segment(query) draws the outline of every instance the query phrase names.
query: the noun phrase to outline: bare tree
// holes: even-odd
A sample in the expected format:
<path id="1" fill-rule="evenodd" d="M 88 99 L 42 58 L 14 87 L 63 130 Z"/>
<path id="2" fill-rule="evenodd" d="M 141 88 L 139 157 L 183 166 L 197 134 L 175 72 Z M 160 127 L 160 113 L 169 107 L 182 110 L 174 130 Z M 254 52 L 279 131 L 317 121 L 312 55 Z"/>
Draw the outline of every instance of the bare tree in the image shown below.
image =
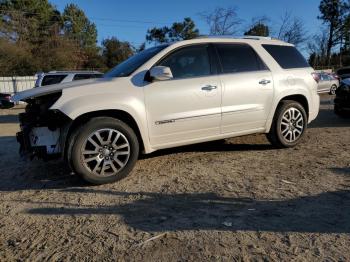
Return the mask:
<path id="1" fill-rule="evenodd" d="M 242 21 L 242 20 L 238 18 L 237 11 L 236 7 L 232 7 L 226 8 L 218 7 L 212 12 L 205 12 L 200 14 L 200 17 L 204 20 L 205 20 L 208 25 L 210 29 L 210 34 L 213 35 L 234 35 L 238 33 L 239 31 L 239 26 L 241 25 Z"/>
<path id="2" fill-rule="evenodd" d="M 328 64 L 327 53 L 328 41 L 329 35 L 328 37 L 328 32 L 325 30 L 321 30 L 321 33 L 313 36 L 309 42 L 307 44 L 307 48 L 310 55 L 314 56 L 314 61 L 312 61 L 312 65 L 313 67 L 324 66 Z"/>
<path id="3" fill-rule="evenodd" d="M 262 16 L 260 17 L 256 17 L 252 18 L 251 24 L 247 27 L 247 29 L 244 33 L 244 35 L 259 36 L 261 36 L 266 37 L 270 35 L 270 19 L 266 16 Z"/>
<path id="4" fill-rule="evenodd" d="M 321 0 L 319 7 L 320 12 L 320 16 L 318 16 L 318 19 L 322 20 L 327 27 L 328 35 L 327 52 L 326 56 L 329 64 L 332 53 L 332 49 L 341 43 L 342 35 L 342 31 L 345 17 L 349 14 L 349 8 L 348 1 L 342 0 Z"/>
<path id="5" fill-rule="evenodd" d="M 287 11 L 281 18 L 281 24 L 279 28 L 277 38 L 286 42 L 299 46 L 305 43 L 308 39 L 307 33 L 305 29 L 303 21 L 301 19 L 297 17 L 293 17 L 291 13 Z"/>
<path id="6" fill-rule="evenodd" d="M 308 47 L 309 51 L 317 53 L 317 54 L 322 56 L 326 56 L 327 49 L 327 45 L 328 35 L 326 31 L 322 30 L 320 34 L 316 35 L 313 36 L 311 41 L 308 43 Z"/>
<path id="7" fill-rule="evenodd" d="M 250 26 L 253 26 L 257 24 L 265 24 L 269 26 L 270 26 L 271 20 L 268 16 L 264 15 L 262 16 L 258 16 L 254 17 L 251 19 L 251 23 Z"/>

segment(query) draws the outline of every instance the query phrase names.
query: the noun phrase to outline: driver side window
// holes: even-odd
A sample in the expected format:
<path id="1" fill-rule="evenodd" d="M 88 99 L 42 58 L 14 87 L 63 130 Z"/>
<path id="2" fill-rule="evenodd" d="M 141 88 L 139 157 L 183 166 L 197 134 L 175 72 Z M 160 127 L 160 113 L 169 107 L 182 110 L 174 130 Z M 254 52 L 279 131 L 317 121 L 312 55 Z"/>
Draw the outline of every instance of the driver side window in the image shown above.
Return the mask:
<path id="1" fill-rule="evenodd" d="M 211 74 L 211 71 L 207 46 L 205 45 L 201 45 L 199 46 L 194 46 L 186 47 L 176 51 L 161 61 L 158 65 L 161 66 L 165 66 L 170 68 L 172 72 L 174 79 L 185 78 L 189 78 L 203 76 L 207 76 Z"/>

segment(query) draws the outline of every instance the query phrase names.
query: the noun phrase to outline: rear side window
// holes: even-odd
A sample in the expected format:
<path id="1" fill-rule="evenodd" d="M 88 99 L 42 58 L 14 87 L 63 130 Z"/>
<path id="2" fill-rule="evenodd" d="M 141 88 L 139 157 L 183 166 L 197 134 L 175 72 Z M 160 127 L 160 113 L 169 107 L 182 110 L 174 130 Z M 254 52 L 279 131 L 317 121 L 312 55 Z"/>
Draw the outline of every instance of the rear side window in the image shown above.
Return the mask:
<path id="1" fill-rule="evenodd" d="M 301 68 L 310 67 L 307 61 L 306 60 L 297 49 L 293 46 L 268 45 L 264 44 L 266 45 L 262 45 L 265 49 L 277 62 L 283 69 Z"/>
<path id="2" fill-rule="evenodd" d="M 41 86 L 45 86 L 49 85 L 58 84 L 62 82 L 67 75 L 47 75 L 46 77 L 45 75 L 42 81 Z"/>
<path id="3" fill-rule="evenodd" d="M 229 73 L 250 72 L 264 70 L 269 70 L 264 63 L 256 53 L 249 45 L 243 44 L 217 44 L 216 47 L 221 62 L 223 73 Z"/>
<path id="4" fill-rule="evenodd" d="M 321 74 L 321 80 L 326 81 L 327 81 L 331 80 L 330 76 L 323 74 Z"/>
<path id="5" fill-rule="evenodd" d="M 103 76 L 99 74 L 76 74 L 73 79 L 73 81 L 82 80 L 90 79 L 95 78 L 99 78 Z"/>

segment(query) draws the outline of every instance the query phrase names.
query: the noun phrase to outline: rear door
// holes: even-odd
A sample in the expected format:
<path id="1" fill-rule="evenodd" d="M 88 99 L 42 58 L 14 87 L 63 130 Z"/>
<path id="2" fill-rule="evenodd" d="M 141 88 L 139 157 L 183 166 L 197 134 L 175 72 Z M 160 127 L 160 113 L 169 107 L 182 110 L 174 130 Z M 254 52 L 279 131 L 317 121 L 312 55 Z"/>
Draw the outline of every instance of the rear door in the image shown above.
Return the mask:
<path id="1" fill-rule="evenodd" d="M 330 89 L 330 78 L 325 74 L 320 74 L 320 81 L 318 85 L 318 92 L 322 92 L 329 91 Z"/>
<path id="2" fill-rule="evenodd" d="M 215 45 L 221 64 L 221 70 L 220 78 L 223 86 L 222 105 L 222 120 L 221 129 L 222 133 L 230 133 L 241 132 L 260 129 L 264 128 L 271 109 L 273 94 L 273 79 L 270 71 L 250 45 L 246 44 L 233 44 L 217 44 Z"/>
<path id="3" fill-rule="evenodd" d="M 325 88 L 326 83 L 327 85 L 326 81 L 325 76 L 324 74 L 320 74 L 320 80 L 318 84 L 318 92 L 322 92 Z"/>

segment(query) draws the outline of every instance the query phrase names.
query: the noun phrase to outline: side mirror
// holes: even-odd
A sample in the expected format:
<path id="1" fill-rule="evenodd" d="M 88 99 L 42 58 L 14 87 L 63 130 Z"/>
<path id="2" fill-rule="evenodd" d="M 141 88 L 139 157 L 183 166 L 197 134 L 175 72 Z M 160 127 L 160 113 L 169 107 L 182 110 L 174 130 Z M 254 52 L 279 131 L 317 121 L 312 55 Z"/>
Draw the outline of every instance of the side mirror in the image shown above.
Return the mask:
<path id="1" fill-rule="evenodd" d="M 173 75 L 170 68 L 169 67 L 161 66 L 157 66 L 150 69 L 150 75 L 151 79 L 158 81 L 162 81 L 169 80 L 173 78 Z"/>

